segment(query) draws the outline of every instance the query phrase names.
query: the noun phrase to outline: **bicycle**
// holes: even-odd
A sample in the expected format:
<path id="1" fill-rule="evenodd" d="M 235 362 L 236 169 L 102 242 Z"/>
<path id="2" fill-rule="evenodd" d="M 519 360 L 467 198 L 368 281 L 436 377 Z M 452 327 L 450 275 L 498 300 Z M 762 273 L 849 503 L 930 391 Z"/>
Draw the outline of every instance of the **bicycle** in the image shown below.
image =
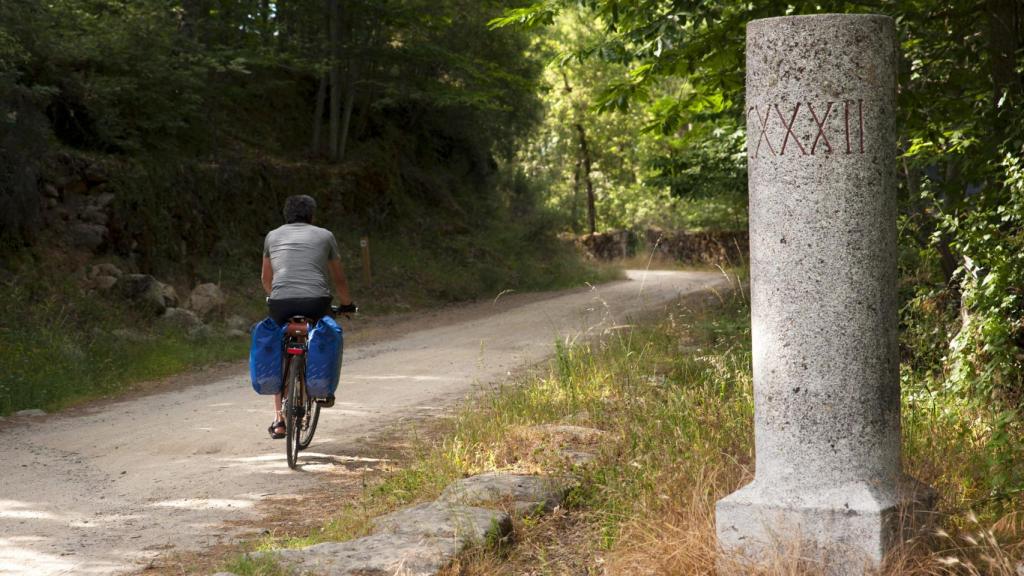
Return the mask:
<path id="1" fill-rule="evenodd" d="M 289 468 L 296 469 L 298 452 L 307 448 L 313 439 L 318 422 L 321 408 L 320 403 L 308 394 L 305 377 L 305 368 L 308 338 L 313 320 L 302 315 L 289 318 L 285 334 L 285 348 L 286 356 L 284 369 L 283 410 L 286 432 L 286 455 Z M 331 306 L 331 316 L 343 314 L 348 318 L 357 311 L 356 305 Z"/>

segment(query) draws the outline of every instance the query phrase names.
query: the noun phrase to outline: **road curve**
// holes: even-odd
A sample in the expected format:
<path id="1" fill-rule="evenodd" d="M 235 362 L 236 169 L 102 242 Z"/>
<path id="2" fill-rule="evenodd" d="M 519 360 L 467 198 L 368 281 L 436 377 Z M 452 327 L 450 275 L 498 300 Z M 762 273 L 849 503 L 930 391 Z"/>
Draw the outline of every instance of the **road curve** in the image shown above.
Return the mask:
<path id="1" fill-rule="evenodd" d="M 589 291 L 564 292 L 473 320 L 396 335 L 379 343 L 348 347 L 336 407 L 323 412 L 314 443 L 300 458 L 308 463 L 300 473 L 287 470 L 281 442 L 271 441 L 264 430 L 271 419 L 270 398 L 255 396 L 241 367 L 237 375 L 209 383 L 45 417 L 7 419 L 0 432 L 0 575 L 114 574 L 135 572 L 166 551 L 204 549 L 237 535 L 225 522 L 257 518 L 254 507 L 261 499 L 302 492 L 344 457 L 343 444 L 402 418 L 456 402 L 480 384 L 499 382 L 512 371 L 542 360 L 551 353 L 555 339 L 597 333 L 640 312 L 655 309 L 687 293 L 727 286 L 722 274 L 709 272 L 629 271 L 627 280 L 601 285 Z"/>

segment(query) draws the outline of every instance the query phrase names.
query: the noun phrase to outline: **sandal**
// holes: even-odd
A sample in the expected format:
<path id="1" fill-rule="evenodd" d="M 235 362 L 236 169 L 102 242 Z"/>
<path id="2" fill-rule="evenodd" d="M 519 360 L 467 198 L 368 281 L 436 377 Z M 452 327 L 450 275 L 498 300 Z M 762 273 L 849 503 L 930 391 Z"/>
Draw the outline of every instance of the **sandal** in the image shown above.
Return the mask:
<path id="1" fill-rule="evenodd" d="M 281 439 L 286 437 L 286 431 L 278 432 L 277 431 L 278 428 L 285 429 L 285 424 L 283 420 L 279 420 L 272 423 L 268 429 L 268 433 L 269 432 L 272 439 Z"/>

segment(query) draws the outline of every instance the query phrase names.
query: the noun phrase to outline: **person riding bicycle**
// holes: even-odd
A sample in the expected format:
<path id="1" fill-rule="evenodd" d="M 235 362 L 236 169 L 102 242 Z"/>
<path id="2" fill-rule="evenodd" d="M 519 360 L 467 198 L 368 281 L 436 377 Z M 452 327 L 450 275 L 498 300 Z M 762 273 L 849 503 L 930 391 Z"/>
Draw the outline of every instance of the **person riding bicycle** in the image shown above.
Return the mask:
<path id="1" fill-rule="evenodd" d="M 341 263 L 337 242 L 331 231 L 313 225 L 316 201 L 308 195 L 293 195 L 286 199 L 283 211 L 285 224 L 269 232 L 265 238 L 262 263 L 262 285 L 268 297 L 269 316 L 280 325 L 293 316 L 304 316 L 314 322 L 331 312 L 331 282 L 334 287 L 342 307 L 352 307 L 347 280 Z M 275 419 L 268 430 L 273 439 L 283 438 L 286 433 L 282 410 L 282 394 L 274 395 Z M 334 403 L 334 395 L 316 401 L 323 407 L 331 407 Z"/>

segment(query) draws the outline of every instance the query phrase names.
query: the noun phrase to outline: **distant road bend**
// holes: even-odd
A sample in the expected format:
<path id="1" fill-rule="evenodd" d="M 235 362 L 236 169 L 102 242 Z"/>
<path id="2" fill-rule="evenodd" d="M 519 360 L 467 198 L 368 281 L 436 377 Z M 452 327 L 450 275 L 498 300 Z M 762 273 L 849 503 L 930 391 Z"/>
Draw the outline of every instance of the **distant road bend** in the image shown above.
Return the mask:
<path id="1" fill-rule="evenodd" d="M 252 393 L 242 367 L 233 377 L 181 389 L 44 417 L 10 419 L 0 429 L 0 575 L 116 574 L 137 572 L 159 555 L 175 550 L 201 550 L 238 536 L 238 529 L 224 524 L 229 521 L 258 521 L 257 504 L 263 499 L 307 492 L 318 476 L 345 461 L 345 445 L 398 420 L 454 404 L 479 385 L 499 382 L 511 372 L 550 356 L 556 338 L 598 332 L 639 312 L 656 309 L 688 293 L 728 286 L 720 272 L 628 271 L 628 280 L 601 285 L 588 291 L 555 292 L 502 309 L 485 302 L 476 317 L 434 327 L 396 325 L 392 336 L 377 343 L 348 347 L 336 407 L 323 411 L 314 444 L 300 458 L 303 472 L 290 472 L 285 463 L 282 443 L 270 440 L 265 430 L 272 417 L 270 399 Z"/>

